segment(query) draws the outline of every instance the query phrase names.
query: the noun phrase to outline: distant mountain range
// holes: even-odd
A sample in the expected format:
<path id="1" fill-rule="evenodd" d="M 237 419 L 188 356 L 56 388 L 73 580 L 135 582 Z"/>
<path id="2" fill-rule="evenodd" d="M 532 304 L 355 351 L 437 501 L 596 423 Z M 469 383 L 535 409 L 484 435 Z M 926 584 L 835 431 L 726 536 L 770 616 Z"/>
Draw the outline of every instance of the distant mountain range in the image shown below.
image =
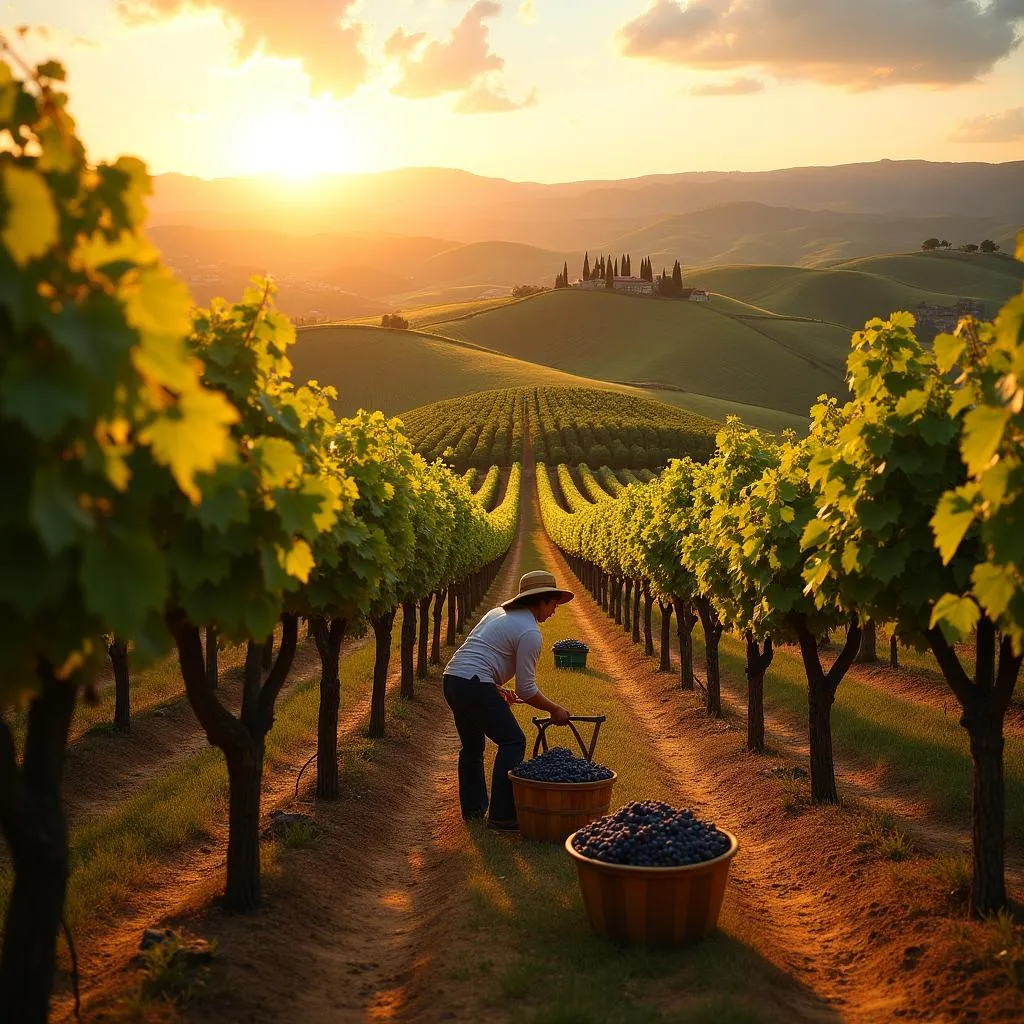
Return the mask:
<path id="1" fill-rule="evenodd" d="M 151 235 L 202 302 L 218 293 L 236 294 L 250 274 L 271 271 L 280 281 L 282 307 L 292 315 L 317 314 L 341 318 L 504 291 L 518 283 L 548 283 L 567 261 L 571 277 L 579 274 L 584 251 L 651 256 L 656 270 L 678 259 L 687 267 L 733 264 L 816 266 L 878 253 L 914 251 L 925 237 L 947 238 L 953 245 L 990 237 L 1007 250 L 1024 222 L 1024 162 L 944 164 L 915 161 L 885 162 L 758 172 L 689 173 L 561 184 L 517 183 L 446 169 L 413 169 L 370 175 L 334 175 L 304 187 L 263 179 L 199 179 L 176 175 L 157 176 L 151 206 Z"/>

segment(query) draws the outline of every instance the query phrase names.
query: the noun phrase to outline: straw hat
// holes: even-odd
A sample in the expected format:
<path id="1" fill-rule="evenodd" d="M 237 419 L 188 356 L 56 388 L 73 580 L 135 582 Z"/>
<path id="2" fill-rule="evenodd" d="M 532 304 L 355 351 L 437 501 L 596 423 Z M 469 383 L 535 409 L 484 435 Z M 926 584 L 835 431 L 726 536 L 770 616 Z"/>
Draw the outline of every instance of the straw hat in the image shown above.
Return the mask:
<path id="1" fill-rule="evenodd" d="M 552 594 L 558 596 L 560 605 L 572 601 L 575 595 L 571 592 L 557 587 L 555 577 L 547 571 L 538 570 L 528 572 L 521 577 L 519 585 L 519 593 L 513 598 L 500 605 L 507 610 L 511 609 L 524 599 L 538 595 Z"/>

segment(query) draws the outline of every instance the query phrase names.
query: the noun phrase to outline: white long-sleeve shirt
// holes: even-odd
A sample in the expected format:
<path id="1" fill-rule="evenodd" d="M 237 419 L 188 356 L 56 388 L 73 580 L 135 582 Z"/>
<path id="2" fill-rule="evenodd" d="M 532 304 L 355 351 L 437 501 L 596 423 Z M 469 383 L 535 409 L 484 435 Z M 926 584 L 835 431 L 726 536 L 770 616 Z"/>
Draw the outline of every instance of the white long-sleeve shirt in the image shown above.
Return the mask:
<path id="1" fill-rule="evenodd" d="M 446 666 L 445 674 L 468 678 L 476 677 L 503 687 L 514 675 L 516 693 L 524 701 L 537 693 L 536 670 L 542 644 L 542 635 L 534 615 L 529 609 L 515 609 L 507 611 L 499 606 L 485 614 Z"/>

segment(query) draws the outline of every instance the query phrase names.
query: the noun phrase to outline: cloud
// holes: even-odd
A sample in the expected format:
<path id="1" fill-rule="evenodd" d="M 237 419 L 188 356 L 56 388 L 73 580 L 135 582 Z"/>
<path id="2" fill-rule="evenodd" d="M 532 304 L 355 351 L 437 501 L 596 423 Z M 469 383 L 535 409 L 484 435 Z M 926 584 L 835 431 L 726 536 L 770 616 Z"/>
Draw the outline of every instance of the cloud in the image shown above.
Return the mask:
<path id="1" fill-rule="evenodd" d="M 482 82 L 476 84 L 462 95 L 453 108 L 456 112 L 468 114 L 510 112 L 537 105 L 538 100 L 537 89 L 532 90 L 522 101 L 517 102 L 513 100 L 499 86 L 492 89 Z"/>
<path id="2" fill-rule="evenodd" d="M 386 42 L 385 50 L 396 50 L 403 76 L 393 90 L 396 94 L 411 98 L 428 98 L 469 88 L 483 75 L 492 71 L 501 71 L 505 61 L 490 49 L 489 29 L 483 21 L 501 14 L 501 6 L 493 0 L 477 0 L 454 29 L 446 42 L 432 41 L 425 46 L 419 46 L 424 36 L 409 37 L 400 29 Z M 415 38 L 413 46 L 407 44 Z"/>
<path id="3" fill-rule="evenodd" d="M 856 90 L 904 84 L 949 85 L 973 81 L 1018 47 L 1021 41 L 1017 30 L 1024 17 L 1024 0 L 993 0 L 985 7 L 972 0 L 809 0 L 654 0 L 650 9 L 621 28 L 618 39 L 624 55 L 699 69 L 720 70 L 757 67 L 778 77 L 805 79 Z"/>
<path id="4" fill-rule="evenodd" d="M 328 91 L 340 97 L 350 96 L 367 77 L 368 62 L 361 48 L 364 36 L 364 25 L 347 17 L 357 0 L 302 0 L 301 15 L 294 8 L 275 0 L 115 0 L 116 10 L 123 20 L 133 25 L 170 20 L 189 10 L 218 10 L 242 31 L 237 45 L 239 59 L 244 59 L 259 51 L 274 57 L 299 60 L 315 92 Z"/>
<path id="5" fill-rule="evenodd" d="M 689 91 L 691 95 L 699 97 L 733 96 L 750 94 L 763 91 L 765 87 L 764 81 L 746 77 L 736 77 L 728 81 L 698 85 L 693 86 Z"/>
<path id="6" fill-rule="evenodd" d="M 962 121 L 951 137 L 951 141 L 969 143 L 993 143 L 1015 141 L 1024 139 L 1024 107 L 1015 107 L 996 114 L 984 115 Z"/>

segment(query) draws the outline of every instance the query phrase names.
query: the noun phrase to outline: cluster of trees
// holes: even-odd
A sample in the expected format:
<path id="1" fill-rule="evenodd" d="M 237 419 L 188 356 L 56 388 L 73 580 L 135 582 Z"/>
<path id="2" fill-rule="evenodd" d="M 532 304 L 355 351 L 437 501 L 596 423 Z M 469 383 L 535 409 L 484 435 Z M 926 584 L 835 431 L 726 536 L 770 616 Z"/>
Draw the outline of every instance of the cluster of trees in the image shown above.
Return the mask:
<path id="1" fill-rule="evenodd" d="M 418 672 L 426 674 L 430 604 L 434 602 L 433 659 L 438 662 L 441 607 L 447 602 L 450 633 L 480 598 L 513 536 L 518 512 L 518 473 L 514 471 L 507 499 L 487 515 L 459 477 L 417 456 L 396 422 L 372 412 L 341 420 L 330 411 L 333 390 L 292 382 L 287 354 L 295 329 L 275 308 L 269 281 L 247 292 L 242 302 L 198 309 L 142 234 L 149 175 L 137 159 L 90 166 L 68 113 L 61 66 L 47 62 L 19 79 L 4 62 L 0 127 L 10 143 L 0 156 L 3 231 L 0 235 L 0 312 L 6 348 L 0 367 L 0 438 L 5 486 L 0 537 L 0 711 L 27 703 L 27 734 L 20 760 L 9 724 L 0 712 L 0 822 L 15 870 L 0 959 L 0 1003 L 11 1020 L 45 1021 L 69 863 L 60 787 L 64 750 L 77 695 L 90 682 L 111 634 L 145 660 L 176 650 L 188 699 L 210 742 L 226 756 L 230 793 L 225 910 L 250 911 L 260 904 L 259 818 L 264 746 L 296 650 L 300 619 L 306 619 L 321 658 L 317 796 L 337 796 L 338 665 L 343 637 L 354 625 L 369 623 L 377 639 L 370 732 L 382 734 L 392 626 L 402 607 L 402 692 L 411 693 L 417 611 L 420 624 Z M 241 710 L 233 713 L 218 696 L 207 655 L 213 638 L 247 645 Z M 265 668 L 265 655 L 276 626 L 281 640 Z"/>
<path id="2" fill-rule="evenodd" d="M 511 293 L 513 298 L 527 297 L 548 290 L 542 285 L 520 284 L 513 287 Z M 568 271 L 566 270 L 563 275 Z"/>
<path id="3" fill-rule="evenodd" d="M 564 263 L 562 271 L 556 276 L 554 287 L 557 289 L 569 287 L 567 263 Z"/>
<path id="4" fill-rule="evenodd" d="M 667 274 L 664 268 L 656 283 L 657 294 L 667 297 L 681 297 L 683 290 L 681 263 L 676 259 L 671 275 Z"/>
<path id="5" fill-rule="evenodd" d="M 823 399 L 812 410 L 812 428 L 806 439 L 766 437 L 732 419 L 717 437 L 717 453 L 705 463 L 679 459 L 650 485 L 628 487 L 620 498 L 564 511 L 555 500 L 546 470 L 537 470 L 545 526 L 584 582 L 619 622 L 625 613 L 635 624 L 642 596 L 649 651 L 651 601 L 660 600 L 664 623 L 675 613 L 684 687 L 693 687 L 691 630 L 699 619 L 703 628 L 707 664 L 706 705 L 709 715 L 721 714 L 718 645 L 725 628 L 746 641 L 748 690 L 747 747 L 753 751 L 764 749 L 763 680 L 776 642 L 798 643 L 808 681 L 811 792 L 819 803 L 837 800 L 829 714 L 840 682 L 857 653 L 864 621 L 891 621 L 902 641 L 932 650 L 961 707 L 973 759 L 973 911 L 982 915 L 1005 906 L 1004 851 L 1003 719 L 1019 675 L 1024 649 L 1024 351 L 1024 294 L 1008 302 L 992 324 L 967 320 L 927 350 L 917 341 L 909 313 L 871 321 L 853 339 L 847 372 L 853 396 L 845 406 Z M 840 654 L 828 668 L 822 662 L 818 638 L 836 628 L 847 630 Z M 956 645 L 972 643 L 974 666 Z"/>
<path id="6" fill-rule="evenodd" d="M 409 321 L 398 313 L 392 314 L 384 314 L 381 319 L 381 327 L 388 328 L 406 330 L 409 328 Z"/>
<path id="7" fill-rule="evenodd" d="M 1000 246 L 991 239 L 983 239 L 980 244 L 976 243 L 963 243 L 957 247 L 964 252 L 972 252 L 995 253 L 1000 251 Z M 952 243 L 944 239 L 940 240 L 936 237 L 931 237 L 924 240 L 921 244 L 921 249 L 925 251 L 940 249 L 948 250 L 953 248 Z"/>

